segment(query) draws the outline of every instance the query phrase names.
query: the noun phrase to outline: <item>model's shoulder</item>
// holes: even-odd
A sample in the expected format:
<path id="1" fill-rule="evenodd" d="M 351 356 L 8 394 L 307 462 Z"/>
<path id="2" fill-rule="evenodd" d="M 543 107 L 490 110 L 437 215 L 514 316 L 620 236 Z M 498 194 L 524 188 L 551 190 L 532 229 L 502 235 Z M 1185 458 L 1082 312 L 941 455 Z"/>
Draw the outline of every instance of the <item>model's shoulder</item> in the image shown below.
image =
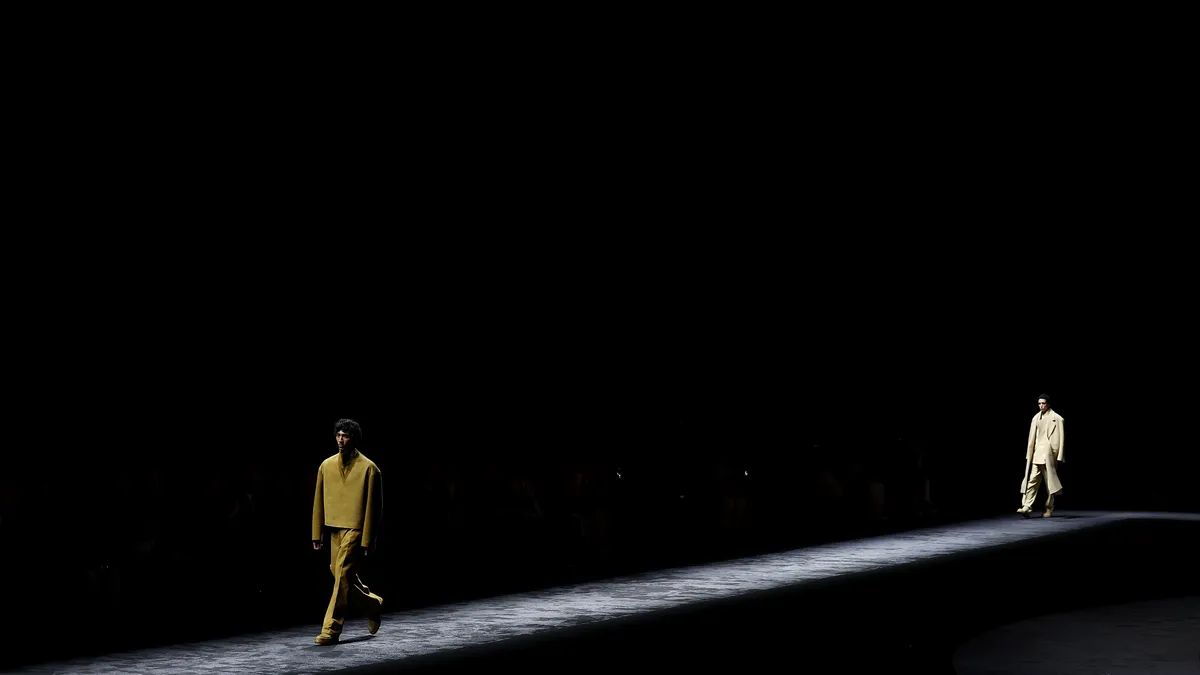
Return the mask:
<path id="1" fill-rule="evenodd" d="M 335 453 L 322 461 L 319 468 L 323 469 L 330 465 L 333 462 L 337 461 L 339 456 L 337 453 Z"/>
<path id="2" fill-rule="evenodd" d="M 381 473 L 378 465 L 371 460 L 365 455 L 359 451 L 359 459 L 365 462 L 368 469 L 378 473 Z"/>

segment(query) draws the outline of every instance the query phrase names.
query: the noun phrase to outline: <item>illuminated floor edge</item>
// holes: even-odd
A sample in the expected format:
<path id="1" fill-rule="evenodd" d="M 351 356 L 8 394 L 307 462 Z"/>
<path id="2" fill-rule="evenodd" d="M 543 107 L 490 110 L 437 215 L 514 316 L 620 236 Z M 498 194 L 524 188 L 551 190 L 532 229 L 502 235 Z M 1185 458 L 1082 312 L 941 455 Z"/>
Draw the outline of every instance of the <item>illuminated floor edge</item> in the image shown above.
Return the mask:
<path id="1" fill-rule="evenodd" d="M 319 630 L 319 616 L 311 624 L 292 629 L 113 654 L 102 657 L 44 664 L 17 671 L 23 673 L 281 673 L 322 673 L 389 663 L 401 665 L 406 658 L 436 654 L 579 625 L 622 618 L 709 600 L 727 598 L 986 549 L 1132 519 L 1200 520 L 1200 514 L 1125 512 L 1062 512 L 1051 519 L 1022 519 L 1015 515 L 812 547 L 706 565 L 660 571 L 602 581 L 385 615 L 383 627 L 376 636 L 367 636 L 363 621 L 352 621 L 343 635 L 344 643 L 334 647 L 316 647 L 311 641 Z"/>

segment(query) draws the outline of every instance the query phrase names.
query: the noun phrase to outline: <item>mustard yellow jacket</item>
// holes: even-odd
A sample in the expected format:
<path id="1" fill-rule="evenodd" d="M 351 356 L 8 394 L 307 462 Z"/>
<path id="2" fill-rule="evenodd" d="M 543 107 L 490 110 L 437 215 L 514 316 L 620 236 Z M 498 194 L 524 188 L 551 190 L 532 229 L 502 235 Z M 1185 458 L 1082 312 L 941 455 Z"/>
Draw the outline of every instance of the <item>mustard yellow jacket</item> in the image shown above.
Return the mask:
<path id="1" fill-rule="evenodd" d="M 361 530 L 361 547 L 370 548 L 378 535 L 382 516 L 382 496 L 381 473 L 377 465 L 360 452 L 356 451 L 344 467 L 339 453 L 325 459 L 318 469 L 312 516 L 312 541 L 321 541 L 324 526 Z"/>

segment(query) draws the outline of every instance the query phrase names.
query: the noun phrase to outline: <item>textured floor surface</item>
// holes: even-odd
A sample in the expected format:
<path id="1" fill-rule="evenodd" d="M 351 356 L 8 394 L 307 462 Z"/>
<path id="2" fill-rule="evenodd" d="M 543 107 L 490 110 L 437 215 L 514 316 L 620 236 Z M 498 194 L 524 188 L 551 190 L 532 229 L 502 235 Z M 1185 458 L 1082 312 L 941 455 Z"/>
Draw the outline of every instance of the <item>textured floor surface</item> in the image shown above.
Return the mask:
<path id="1" fill-rule="evenodd" d="M 1052 519 L 997 518 L 813 547 L 714 564 L 661 571 L 603 581 L 385 615 L 383 627 L 377 635 L 369 636 L 362 621 L 348 623 L 341 645 L 320 648 L 311 642 L 319 630 L 319 616 L 312 624 L 288 630 L 238 636 L 232 639 L 184 644 L 34 666 L 16 673 L 120 673 L 128 675 L 155 673 L 318 673 L 390 663 L 400 666 L 407 658 L 438 653 L 595 622 L 618 619 L 706 600 L 726 598 L 986 549 L 1132 519 L 1200 520 L 1200 515 L 1098 512 L 1062 512 Z"/>
<path id="2" fill-rule="evenodd" d="M 1200 675 L 1200 597 L 1190 597 L 1123 604 L 1045 616 L 1018 622 L 986 633 L 962 646 L 954 656 L 954 667 L 958 675 L 997 675 L 1003 673 L 1021 673 L 1025 675 Z"/>

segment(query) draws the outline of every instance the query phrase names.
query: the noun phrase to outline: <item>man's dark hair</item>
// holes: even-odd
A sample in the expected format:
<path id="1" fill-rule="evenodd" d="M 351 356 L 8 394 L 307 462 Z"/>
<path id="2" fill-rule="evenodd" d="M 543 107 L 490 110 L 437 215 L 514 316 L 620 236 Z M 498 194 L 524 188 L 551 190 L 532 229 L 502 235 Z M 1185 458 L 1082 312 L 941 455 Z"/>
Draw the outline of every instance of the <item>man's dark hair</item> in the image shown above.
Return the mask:
<path id="1" fill-rule="evenodd" d="M 362 429 L 358 422 L 352 419 L 344 418 L 337 421 L 335 425 L 335 434 L 338 432 L 346 432 L 351 436 L 352 442 L 352 448 L 357 448 L 362 439 Z"/>
<path id="2" fill-rule="evenodd" d="M 1039 401 L 1040 400 L 1045 400 L 1049 406 L 1051 401 L 1049 395 L 1045 393 L 1043 393 L 1038 396 Z"/>

